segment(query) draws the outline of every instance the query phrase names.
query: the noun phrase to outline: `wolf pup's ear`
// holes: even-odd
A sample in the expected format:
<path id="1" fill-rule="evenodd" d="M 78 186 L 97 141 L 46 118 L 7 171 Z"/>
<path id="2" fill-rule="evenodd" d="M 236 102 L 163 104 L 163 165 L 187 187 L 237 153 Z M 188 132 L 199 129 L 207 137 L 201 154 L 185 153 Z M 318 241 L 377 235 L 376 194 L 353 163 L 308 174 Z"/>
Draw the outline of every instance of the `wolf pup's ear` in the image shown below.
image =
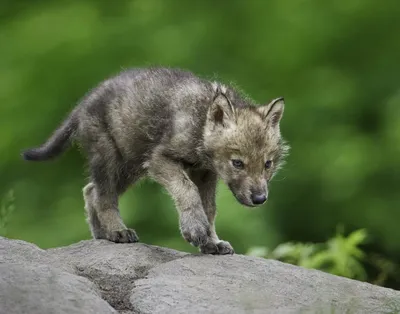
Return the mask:
<path id="1" fill-rule="evenodd" d="M 220 92 L 218 92 L 208 112 L 208 120 L 217 125 L 221 126 L 226 127 L 234 123 L 235 123 L 235 111 L 232 105 L 226 95 Z"/>
<path id="2" fill-rule="evenodd" d="M 283 115 L 284 109 L 284 100 L 283 96 L 278 98 L 274 99 L 269 103 L 266 105 L 257 108 L 258 112 L 262 115 L 263 119 L 267 122 L 267 126 L 275 128 L 275 127 L 279 126 L 280 121 Z"/>

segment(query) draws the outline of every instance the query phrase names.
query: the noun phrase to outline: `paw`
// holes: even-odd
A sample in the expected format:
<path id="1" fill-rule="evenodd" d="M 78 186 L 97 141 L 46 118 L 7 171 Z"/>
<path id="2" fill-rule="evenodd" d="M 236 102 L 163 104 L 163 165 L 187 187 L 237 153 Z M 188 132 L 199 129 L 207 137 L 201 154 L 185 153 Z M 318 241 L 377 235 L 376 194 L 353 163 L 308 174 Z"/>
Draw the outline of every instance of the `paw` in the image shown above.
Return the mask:
<path id="1" fill-rule="evenodd" d="M 191 244 L 196 247 L 201 246 L 206 244 L 209 236 L 208 233 L 208 228 L 205 227 L 200 224 L 195 224 L 188 227 L 182 227 L 181 230 L 183 236 L 185 240 Z"/>
<path id="2" fill-rule="evenodd" d="M 235 253 L 233 248 L 229 242 L 225 241 L 221 241 L 216 244 L 218 248 L 219 253 L 217 254 L 224 255 L 233 255 Z"/>
<path id="3" fill-rule="evenodd" d="M 208 254 L 217 255 L 219 254 L 219 250 L 216 244 L 211 242 L 208 242 L 207 244 L 200 246 L 200 252 L 204 254 Z"/>
<path id="4" fill-rule="evenodd" d="M 131 229 L 122 229 L 124 230 L 108 232 L 110 233 L 107 234 L 107 239 L 110 241 L 117 243 L 134 243 L 139 241 L 139 239 L 135 231 Z"/>
<path id="5" fill-rule="evenodd" d="M 200 217 L 196 218 L 188 214 L 183 214 L 181 218 L 181 232 L 186 241 L 196 247 L 205 245 L 208 241 L 209 235 L 210 235 L 209 228 L 209 224 L 206 217 Z"/>
<path id="6" fill-rule="evenodd" d="M 208 242 L 208 243 L 202 246 L 200 246 L 200 249 L 201 253 L 205 254 L 222 255 L 231 255 L 235 253 L 233 248 L 230 244 L 230 243 L 225 241 L 221 241 L 216 243 L 212 242 Z"/>

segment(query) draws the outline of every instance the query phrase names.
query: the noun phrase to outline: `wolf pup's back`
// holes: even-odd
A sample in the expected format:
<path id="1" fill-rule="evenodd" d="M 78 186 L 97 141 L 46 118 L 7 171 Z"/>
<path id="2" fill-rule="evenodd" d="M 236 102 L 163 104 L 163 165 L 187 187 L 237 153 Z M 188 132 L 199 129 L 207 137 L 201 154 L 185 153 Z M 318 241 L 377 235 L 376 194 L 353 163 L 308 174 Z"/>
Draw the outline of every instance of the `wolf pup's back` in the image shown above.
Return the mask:
<path id="1" fill-rule="evenodd" d="M 268 184 L 283 162 L 289 148 L 281 136 L 279 124 L 284 110 L 284 98 L 277 98 L 262 106 L 256 106 L 250 99 L 241 96 L 235 89 L 218 82 L 212 82 L 198 77 L 190 72 L 177 69 L 159 68 L 129 70 L 106 80 L 89 92 L 43 145 L 23 152 L 25 160 L 40 161 L 55 158 L 63 152 L 75 141 L 82 147 L 89 161 L 90 179 L 84 190 L 85 206 L 88 222 L 94 238 L 126 243 L 139 241 L 134 230 L 126 227 L 121 219 L 118 208 L 118 197 L 131 185 L 144 176 L 148 176 L 161 184 L 171 195 L 179 212 L 180 228 L 184 238 L 204 253 L 219 254 L 233 254 L 234 250 L 228 242 L 220 240 L 216 234 L 214 222 L 216 209 L 215 194 L 217 181 L 220 177 L 229 187 L 236 198 L 243 205 L 252 207 L 264 204 L 268 197 Z"/>

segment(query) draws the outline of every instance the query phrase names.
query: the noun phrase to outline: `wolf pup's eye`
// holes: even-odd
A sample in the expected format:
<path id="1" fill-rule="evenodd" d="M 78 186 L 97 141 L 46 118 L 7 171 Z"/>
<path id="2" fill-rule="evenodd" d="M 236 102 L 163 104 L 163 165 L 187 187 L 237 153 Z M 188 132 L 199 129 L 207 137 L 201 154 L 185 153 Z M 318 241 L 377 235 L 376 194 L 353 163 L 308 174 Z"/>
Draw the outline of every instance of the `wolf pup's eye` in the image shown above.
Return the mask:
<path id="1" fill-rule="evenodd" d="M 231 161 L 233 166 L 238 169 L 242 169 L 244 168 L 244 164 L 243 161 L 242 161 L 238 159 L 234 159 Z"/>
<path id="2" fill-rule="evenodd" d="M 269 159 L 267 162 L 266 160 L 265 167 L 267 169 L 269 169 L 271 167 L 272 163 L 271 159 L 270 161 Z"/>

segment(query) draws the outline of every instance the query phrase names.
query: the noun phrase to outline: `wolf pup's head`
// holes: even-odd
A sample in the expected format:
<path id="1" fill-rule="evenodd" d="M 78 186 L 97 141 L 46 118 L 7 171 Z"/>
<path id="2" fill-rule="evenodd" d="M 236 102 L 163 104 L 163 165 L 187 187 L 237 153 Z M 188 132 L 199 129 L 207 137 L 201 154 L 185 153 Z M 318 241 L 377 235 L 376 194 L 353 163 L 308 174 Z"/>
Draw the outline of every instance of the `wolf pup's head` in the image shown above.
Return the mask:
<path id="1" fill-rule="evenodd" d="M 222 86 L 216 86 L 215 91 L 215 97 L 209 109 L 205 126 L 204 139 L 205 149 L 210 153 L 215 168 L 219 176 L 228 186 L 238 201 L 245 206 L 254 207 L 264 204 L 268 197 L 268 184 L 277 171 L 283 164 L 289 148 L 281 136 L 280 129 L 280 123 L 284 110 L 284 98 L 278 98 L 263 106 L 254 106 L 233 94 L 233 90 L 228 90 Z"/>

